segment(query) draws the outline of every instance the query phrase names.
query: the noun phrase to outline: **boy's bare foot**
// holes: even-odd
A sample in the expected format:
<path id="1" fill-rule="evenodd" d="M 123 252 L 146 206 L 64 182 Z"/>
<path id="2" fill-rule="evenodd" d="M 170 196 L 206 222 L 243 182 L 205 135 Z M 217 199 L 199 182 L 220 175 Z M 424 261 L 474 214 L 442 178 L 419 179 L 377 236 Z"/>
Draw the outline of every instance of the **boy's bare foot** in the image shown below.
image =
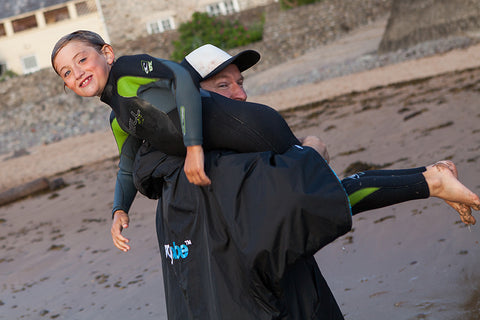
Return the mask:
<path id="1" fill-rule="evenodd" d="M 480 198 L 460 182 L 457 178 L 457 171 L 455 165 L 450 161 L 440 161 L 427 167 L 427 171 L 423 172 L 430 190 L 430 195 L 443 199 L 448 204 L 459 213 L 462 221 L 467 224 L 475 224 L 476 220 L 471 214 L 471 209 L 480 210 Z"/>
<path id="2" fill-rule="evenodd" d="M 449 201 L 445 199 L 445 202 L 458 212 L 462 221 L 466 224 L 475 224 L 476 220 L 471 213 L 471 208 L 467 205 Z"/>
<path id="3" fill-rule="evenodd" d="M 462 221 L 466 224 L 475 224 L 476 220 L 475 219 L 471 214 L 471 208 L 468 206 L 464 204 L 454 202 L 446 200 L 444 200 L 446 203 L 459 213 Z M 434 164 L 427 167 L 427 168 L 432 167 L 436 165 L 445 165 L 452 173 L 455 177 L 456 178 L 458 178 L 458 173 L 457 169 L 455 165 L 452 161 L 448 160 L 441 160 L 443 161 L 439 161 Z"/>
<path id="4" fill-rule="evenodd" d="M 441 160 L 429 166 L 427 166 L 427 169 L 433 167 L 437 165 L 443 165 L 447 167 L 452 173 L 455 177 L 456 178 L 458 178 L 458 172 L 456 166 L 452 161 L 448 160 Z"/>

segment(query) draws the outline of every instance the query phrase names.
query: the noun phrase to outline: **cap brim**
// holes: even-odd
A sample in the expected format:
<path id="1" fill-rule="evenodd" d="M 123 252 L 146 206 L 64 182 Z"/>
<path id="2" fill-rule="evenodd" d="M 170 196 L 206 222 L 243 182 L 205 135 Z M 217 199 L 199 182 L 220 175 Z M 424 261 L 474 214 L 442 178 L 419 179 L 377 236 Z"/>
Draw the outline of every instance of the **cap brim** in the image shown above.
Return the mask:
<path id="1" fill-rule="evenodd" d="M 204 77 L 203 77 L 202 81 L 212 77 L 219 73 L 229 65 L 234 63 L 238 68 L 241 73 L 242 72 L 248 69 L 257 63 L 260 59 L 260 55 L 257 51 L 251 50 L 245 50 L 230 58 L 218 66 L 212 71 Z"/>

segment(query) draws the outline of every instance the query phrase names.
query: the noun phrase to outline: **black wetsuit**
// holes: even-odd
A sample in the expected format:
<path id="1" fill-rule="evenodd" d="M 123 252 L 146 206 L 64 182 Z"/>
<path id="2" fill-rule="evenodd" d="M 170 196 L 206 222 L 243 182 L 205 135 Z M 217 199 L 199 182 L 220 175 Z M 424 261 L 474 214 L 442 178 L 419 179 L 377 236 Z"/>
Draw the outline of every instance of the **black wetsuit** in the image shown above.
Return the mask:
<path id="1" fill-rule="evenodd" d="M 123 56 L 113 65 L 107 85 L 101 99 L 112 107 L 119 127 L 140 140 L 146 140 L 158 150 L 170 155 L 185 155 L 185 146 L 202 144 L 205 150 L 230 150 L 238 152 L 253 152 L 272 151 L 283 154 L 291 145 L 301 145 L 280 114 L 270 107 L 260 104 L 231 100 L 215 93 L 201 90 L 201 94 L 191 79 L 190 74 L 179 64 L 145 55 Z M 356 213 L 410 200 L 429 197 L 428 187 L 422 174 L 425 167 L 406 170 L 381 170 L 358 174 L 343 180 L 343 184 L 352 204 L 352 212 Z M 137 149 L 140 142 L 132 142 Z"/>
<path id="2" fill-rule="evenodd" d="M 158 150 L 170 155 L 185 155 L 185 146 L 202 145 L 205 150 L 213 150 L 226 149 L 238 152 L 274 151 L 281 154 L 294 144 L 300 144 L 280 114 L 270 107 L 254 103 L 235 101 L 211 92 L 203 91 L 202 96 L 195 86 L 188 72 L 180 65 L 170 61 L 159 59 L 146 55 L 120 57 L 112 67 L 107 84 L 100 99 L 112 107 L 120 127 L 126 132 L 140 139 L 146 140 Z"/>
<path id="3" fill-rule="evenodd" d="M 176 63 L 142 54 L 138 55 L 120 57 L 113 65 L 101 100 L 111 106 L 113 112 L 110 120 L 121 156 L 114 200 L 113 212 L 120 209 L 128 212 L 136 192 L 132 178 L 133 159 L 142 141 L 146 140 L 158 150 L 170 155 L 185 155 L 185 146 L 196 145 L 203 145 L 204 151 L 225 149 L 240 152 L 272 151 L 283 154 L 291 145 L 300 144 L 280 114 L 273 109 L 264 105 L 231 100 L 215 93 L 201 90 L 201 94 L 188 73 L 183 67 Z"/>

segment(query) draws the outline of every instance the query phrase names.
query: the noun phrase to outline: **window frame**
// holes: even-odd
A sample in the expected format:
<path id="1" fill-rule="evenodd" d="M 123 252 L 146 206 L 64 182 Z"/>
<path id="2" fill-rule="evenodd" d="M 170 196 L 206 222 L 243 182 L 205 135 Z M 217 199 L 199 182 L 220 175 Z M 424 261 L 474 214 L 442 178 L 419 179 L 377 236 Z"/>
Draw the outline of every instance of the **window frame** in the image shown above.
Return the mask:
<path id="1" fill-rule="evenodd" d="M 20 57 L 20 59 L 22 64 L 23 72 L 24 74 L 28 74 L 33 73 L 40 70 L 40 68 L 36 54 L 29 54 L 31 55 L 27 55 Z M 33 59 L 35 63 L 35 66 L 30 67 L 26 64 L 29 63 L 28 59 Z"/>
<path id="2" fill-rule="evenodd" d="M 175 30 L 175 23 L 173 17 L 169 16 L 171 17 L 167 17 L 154 20 L 147 22 L 146 25 L 147 31 L 149 35 L 161 33 L 171 30 Z M 167 23 L 169 27 L 167 29 L 166 27 Z"/>
<path id="3" fill-rule="evenodd" d="M 206 12 L 211 16 L 227 15 L 239 12 L 240 11 L 239 7 L 238 2 L 237 0 L 224 0 L 222 1 L 208 4 L 206 7 Z"/>
<path id="4" fill-rule="evenodd" d="M 51 25 L 59 22 L 71 19 L 70 14 L 68 10 L 68 7 L 64 6 L 62 7 L 61 7 L 44 11 L 43 14 L 45 21 L 46 25 Z"/>

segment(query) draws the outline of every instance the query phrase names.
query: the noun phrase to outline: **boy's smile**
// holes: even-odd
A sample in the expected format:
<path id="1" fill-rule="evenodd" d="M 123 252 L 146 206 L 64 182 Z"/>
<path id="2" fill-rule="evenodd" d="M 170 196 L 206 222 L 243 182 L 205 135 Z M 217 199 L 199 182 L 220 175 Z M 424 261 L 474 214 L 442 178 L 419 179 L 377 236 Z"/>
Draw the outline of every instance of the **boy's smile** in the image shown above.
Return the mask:
<path id="1" fill-rule="evenodd" d="M 88 78 L 80 84 L 80 87 L 86 87 L 91 80 L 92 78 L 92 76 L 88 76 L 90 77 L 86 77 Z"/>
<path id="2" fill-rule="evenodd" d="M 95 48 L 84 42 L 78 41 L 71 41 L 64 46 L 58 53 L 54 60 L 55 69 L 63 80 L 66 86 L 80 96 L 87 97 L 100 96 L 107 82 L 111 65 L 114 60 L 114 56 L 112 48 L 106 44 L 102 49 L 102 52 L 97 51 Z"/>

